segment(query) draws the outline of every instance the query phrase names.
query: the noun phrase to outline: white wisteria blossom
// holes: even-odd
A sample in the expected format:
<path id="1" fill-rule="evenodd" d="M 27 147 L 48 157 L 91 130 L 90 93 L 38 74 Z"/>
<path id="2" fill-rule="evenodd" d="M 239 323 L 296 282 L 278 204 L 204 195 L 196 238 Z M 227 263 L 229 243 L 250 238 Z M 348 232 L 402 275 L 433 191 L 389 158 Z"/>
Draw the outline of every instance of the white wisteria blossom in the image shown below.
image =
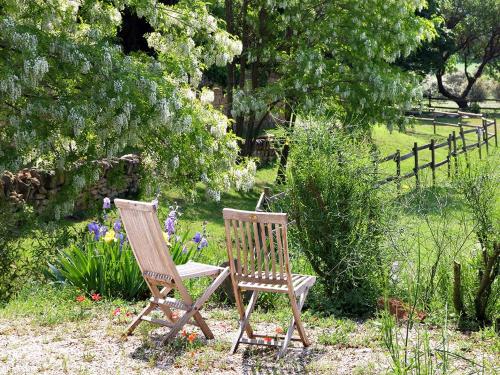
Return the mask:
<path id="1" fill-rule="evenodd" d="M 58 202 L 56 216 L 62 216 L 72 209 L 72 197 L 98 178 L 95 161 L 103 158 L 121 155 L 133 148 L 141 154 L 145 175 L 154 177 L 144 181 L 164 181 L 191 191 L 196 182 L 203 181 L 212 192 L 212 199 L 219 199 L 221 190 L 230 188 L 228 180 L 234 185 L 233 171 L 243 167 L 236 164 L 238 157 L 234 134 L 226 131 L 229 123 L 226 117 L 206 103 L 213 102 L 213 93 L 205 89 L 198 100 L 195 94 L 204 71 L 216 62 L 225 64 L 241 51 L 241 43 L 224 30 L 203 0 L 184 1 L 168 6 L 156 0 L 120 0 L 109 2 L 94 0 L 59 0 L 47 1 L 5 0 L 0 7 L 0 43 L 2 51 L 0 62 L 0 162 L 2 169 L 15 171 L 28 165 L 38 165 L 50 170 L 64 170 L 68 176 L 67 194 L 59 194 L 66 203 Z M 125 12 L 136 14 L 152 27 L 146 38 L 155 54 L 136 52 L 128 54 L 120 44 L 118 33 L 123 26 Z"/>

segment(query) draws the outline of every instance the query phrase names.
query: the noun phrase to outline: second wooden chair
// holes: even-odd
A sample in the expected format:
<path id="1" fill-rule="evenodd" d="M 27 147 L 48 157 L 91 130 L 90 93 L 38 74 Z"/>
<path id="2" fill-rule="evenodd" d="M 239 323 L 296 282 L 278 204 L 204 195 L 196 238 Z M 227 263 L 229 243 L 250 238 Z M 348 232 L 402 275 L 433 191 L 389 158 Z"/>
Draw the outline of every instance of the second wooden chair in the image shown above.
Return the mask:
<path id="1" fill-rule="evenodd" d="M 287 214 L 244 211 L 225 208 L 223 214 L 225 223 L 226 239 L 233 289 L 240 318 L 240 324 L 237 336 L 231 350 L 232 354 L 236 351 L 240 343 L 273 346 L 280 347 L 278 358 L 284 355 L 290 341 L 301 341 L 305 347 L 310 345 L 301 318 L 301 312 L 308 292 L 315 282 L 315 276 L 292 274 L 289 259 L 287 237 L 287 227 L 288 223 Z M 255 306 L 259 292 L 270 292 L 287 294 L 291 303 L 292 317 L 286 335 L 268 334 L 255 334 L 248 320 Z M 253 292 L 246 310 L 243 304 L 242 291 L 247 290 Z M 297 329 L 299 337 L 293 337 L 293 331 Z M 247 337 L 242 337 L 246 331 Z"/>

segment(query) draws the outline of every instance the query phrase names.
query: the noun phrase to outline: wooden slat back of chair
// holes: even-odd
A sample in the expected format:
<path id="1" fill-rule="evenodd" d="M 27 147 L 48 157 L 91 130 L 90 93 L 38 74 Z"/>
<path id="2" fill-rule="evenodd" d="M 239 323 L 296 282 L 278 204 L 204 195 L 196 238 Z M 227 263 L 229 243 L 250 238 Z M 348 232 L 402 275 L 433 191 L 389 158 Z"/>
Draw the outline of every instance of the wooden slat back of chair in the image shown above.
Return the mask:
<path id="1" fill-rule="evenodd" d="M 226 242 L 231 271 L 237 281 L 244 281 L 284 285 L 291 281 L 291 272 L 289 261 L 287 239 L 287 213 L 272 213 L 245 211 L 224 208 L 223 213 L 226 235 Z M 235 265 L 234 259 L 238 260 Z"/>
<path id="2" fill-rule="evenodd" d="M 148 203 L 119 199 L 115 199 L 114 202 L 118 209 L 123 223 L 132 249 L 143 275 L 153 274 L 164 275 L 177 284 L 182 282 L 176 267 L 168 250 L 155 209 L 152 204 Z"/>

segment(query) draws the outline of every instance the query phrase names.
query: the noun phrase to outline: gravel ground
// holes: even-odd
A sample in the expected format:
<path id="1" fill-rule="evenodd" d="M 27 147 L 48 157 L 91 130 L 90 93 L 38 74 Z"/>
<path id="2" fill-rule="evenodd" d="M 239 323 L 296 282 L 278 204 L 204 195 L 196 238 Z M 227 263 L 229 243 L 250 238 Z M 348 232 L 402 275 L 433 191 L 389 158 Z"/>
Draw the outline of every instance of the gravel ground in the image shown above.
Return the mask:
<path id="1" fill-rule="evenodd" d="M 318 338 L 328 327 L 306 327 L 314 344 L 308 348 L 302 348 L 296 343 L 296 348 L 291 348 L 283 359 L 276 360 L 276 350 L 242 345 L 234 356 L 229 354 L 231 343 L 236 333 L 236 321 L 221 318 L 226 312 L 204 312 L 217 339 L 209 341 L 198 339 L 194 347 L 187 346 L 181 337 L 171 346 L 161 346 L 159 342 L 165 331 L 145 323 L 139 326 L 134 334 L 125 339 L 121 336 L 127 322 L 109 316 L 80 322 L 69 322 L 43 328 L 26 319 L 9 321 L 0 319 L 0 374 L 187 374 L 196 373 L 219 374 L 358 374 L 375 374 L 386 373 L 390 367 L 389 358 L 377 338 L 376 331 L 364 324 L 358 324 L 346 343 L 329 346 L 319 345 Z M 256 332 L 275 329 L 272 324 L 259 323 L 254 328 Z M 467 363 L 463 362 L 458 368 L 467 372 Z"/>

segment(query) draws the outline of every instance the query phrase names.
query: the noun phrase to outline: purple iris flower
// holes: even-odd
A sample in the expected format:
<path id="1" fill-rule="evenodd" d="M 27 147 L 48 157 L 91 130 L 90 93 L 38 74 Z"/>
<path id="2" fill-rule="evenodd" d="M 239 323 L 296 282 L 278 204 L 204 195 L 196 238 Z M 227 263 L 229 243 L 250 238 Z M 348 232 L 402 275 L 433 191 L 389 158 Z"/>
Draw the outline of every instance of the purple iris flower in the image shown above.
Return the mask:
<path id="1" fill-rule="evenodd" d="M 206 238 L 204 236 L 200 241 L 199 245 L 198 245 L 197 249 L 200 250 L 208 246 L 208 242 Z"/>
<path id="2" fill-rule="evenodd" d="M 106 226 L 102 225 L 101 227 L 100 225 L 99 232 L 99 237 L 105 236 L 105 235 L 107 232 L 108 228 Z"/>
<path id="3" fill-rule="evenodd" d="M 171 211 L 165 221 L 165 230 L 170 237 L 173 233 L 175 233 L 175 227 L 176 215 L 175 211 Z"/>
<path id="4" fill-rule="evenodd" d="M 103 209 L 110 209 L 111 207 L 111 203 L 110 198 L 106 197 L 103 200 Z"/>
<path id="5" fill-rule="evenodd" d="M 194 242 L 198 244 L 201 241 L 202 237 L 200 232 L 197 232 L 194 236 L 192 240 Z"/>
<path id="6" fill-rule="evenodd" d="M 94 234 L 94 240 L 99 240 L 100 234 L 100 228 L 99 224 L 95 222 L 92 222 L 88 224 L 88 228 L 89 232 Z"/>
<path id="7" fill-rule="evenodd" d="M 115 231 L 116 232 L 120 232 L 122 225 L 121 226 L 121 222 L 118 218 L 114 223 L 113 228 Z"/>
<path id="8" fill-rule="evenodd" d="M 124 233 L 122 232 L 118 233 L 117 234 L 117 239 L 119 239 L 120 245 L 120 250 L 121 250 L 126 239 Z"/>

